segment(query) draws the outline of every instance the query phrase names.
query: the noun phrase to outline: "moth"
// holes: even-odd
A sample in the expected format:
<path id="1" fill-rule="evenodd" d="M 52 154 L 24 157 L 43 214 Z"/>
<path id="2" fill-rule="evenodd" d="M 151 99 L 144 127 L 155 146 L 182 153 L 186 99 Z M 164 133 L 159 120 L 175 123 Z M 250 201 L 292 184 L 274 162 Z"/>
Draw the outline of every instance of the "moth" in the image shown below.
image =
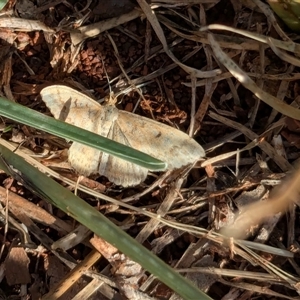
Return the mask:
<path id="1" fill-rule="evenodd" d="M 196 141 L 183 132 L 172 127 L 145 117 L 117 109 L 113 103 L 109 102 L 105 105 L 101 105 L 86 95 L 66 86 L 60 85 L 54 85 L 44 88 L 41 92 L 41 97 L 52 114 L 55 118 L 108 138 L 120 143 L 136 149 L 167 163 L 167 169 L 175 169 L 193 163 L 201 158 L 205 156 L 205 151 Z M 68 153 L 68 159 L 72 167 L 80 174 L 86 176 L 99 173 L 101 175 L 106 176 L 109 180 L 117 185 L 121 185 L 125 187 L 137 185 L 145 180 L 147 176 L 148 169 L 129 162 L 77 142 L 73 142 Z"/>

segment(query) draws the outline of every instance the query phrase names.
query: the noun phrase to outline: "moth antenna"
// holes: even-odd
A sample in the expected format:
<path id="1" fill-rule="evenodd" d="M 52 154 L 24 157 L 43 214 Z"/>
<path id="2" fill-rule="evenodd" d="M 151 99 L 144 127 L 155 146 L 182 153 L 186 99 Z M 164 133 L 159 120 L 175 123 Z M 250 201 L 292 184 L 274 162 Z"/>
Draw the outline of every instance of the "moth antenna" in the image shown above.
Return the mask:
<path id="1" fill-rule="evenodd" d="M 107 31 L 106 34 L 109 39 L 110 40 L 115 52 L 114 53 L 115 57 L 116 57 L 121 70 L 123 74 L 126 79 L 130 89 L 128 90 L 135 90 L 140 96 L 140 98 L 137 103 L 136 106 L 138 105 L 141 99 L 146 100 L 144 97 L 142 92 L 131 80 L 124 69 L 124 68 L 120 59 L 119 53 L 116 45 L 113 39 L 109 33 Z M 122 91 L 115 96 L 117 97 L 121 94 L 125 92 L 123 91 Z M 152 118 L 155 119 L 152 113 L 152 110 L 151 112 Z"/>

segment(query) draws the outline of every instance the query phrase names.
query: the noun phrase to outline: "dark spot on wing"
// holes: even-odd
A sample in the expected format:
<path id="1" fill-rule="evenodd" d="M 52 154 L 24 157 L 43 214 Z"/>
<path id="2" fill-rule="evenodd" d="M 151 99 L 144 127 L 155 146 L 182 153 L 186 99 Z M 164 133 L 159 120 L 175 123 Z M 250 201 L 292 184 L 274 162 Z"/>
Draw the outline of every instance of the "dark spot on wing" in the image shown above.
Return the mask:
<path id="1" fill-rule="evenodd" d="M 59 115 L 58 119 L 64 121 L 65 121 L 69 114 L 71 106 L 71 100 L 72 102 L 71 96 L 64 104 L 62 109 Z"/>

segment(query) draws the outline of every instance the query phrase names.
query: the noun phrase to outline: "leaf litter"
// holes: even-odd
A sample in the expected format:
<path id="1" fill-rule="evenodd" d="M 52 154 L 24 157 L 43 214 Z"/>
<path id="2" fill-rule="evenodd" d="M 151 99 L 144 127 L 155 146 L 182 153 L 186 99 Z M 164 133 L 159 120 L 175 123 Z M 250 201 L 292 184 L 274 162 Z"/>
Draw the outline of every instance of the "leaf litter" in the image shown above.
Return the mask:
<path id="1" fill-rule="evenodd" d="M 271 10 L 259 0 L 252 1 L 259 7 L 252 11 L 242 0 L 239 11 L 227 1 L 190 1 L 189 5 L 176 1 L 163 1 L 149 6 L 146 1 L 138 0 L 140 9 L 105 20 L 90 16 L 91 9 L 88 4 L 84 7 L 58 2 L 38 10 L 39 14 L 5 21 L 5 14 L 1 19 L 1 45 L 13 50 L 10 55 L 3 54 L 0 75 L 2 86 L 1 94 L 31 108 L 48 113 L 37 95 L 44 87 L 55 84 L 66 84 L 100 99 L 109 93 L 108 81 L 118 97 L 118 109 L 136 107 L 135 113 L 164 122 L 189 134 L 206 149 L 207 160 L 195 166 L 161 174 L 150 174 L 144 183 L 134 188 L 123 189 L 114 185 L 103 177 L 80 181 L 70 167 L 56 162 L 59 152 L 67 147 L 64 141 L 56 142 L 53 137 L 2 119 L 4 126 L 12 125 L 25 136 L 19 147 L 12 143 L 10 131 L 3 133 L 0 142 L 14 150 L 39 169 L 60 181 L 66 188 L 75 189 L 79 195 L 192 281 L 214 299 L 270 298 L 299 299 L 298 192 L 299 175 L 297 171 L 299 129 L 298 88 L 297 57 L 299 45 L 293 41 L 295 36 L 283 24 L 279 26 Z M 8 184 L 6 175 L 1 173 L 3 187 L 0 191 L 0 201 L 14 222 L 1 210 L 8 223 L 0 232 L 4 247 L 1 259 L 1 266 L 16 254 L 15 262 L 24 268 L 31 259 L 28 271 L 33 279 L 11 283 L 12 272 L 2 278 L 1 289 L 7 296 L 26 295 L 37 298 L 46 294 L 45 299 L 83 297 L 135 297 L 173 299 L 179 298 L 112 246 L 85 231 L 79 235 L 80 224 L 74 224 L 71 218 L 51 207 L 14 181 Z M 19 242 L 27 252 L 18 253 L 14 247 L 18 240 L 18 230 L 14 229 L 15 222 L 24 224 L 38 247 L 29 248 L 21 238 Z M 46 275 L 52 276 L 63 263 L 68 267 L 61 278 L 47 286 L 42 283 Z M 225 23 L 219 11 L 230 12 L 231 19 L 227 19 Z M 114 48 L 104 30 L 109 30 L 118 52 Z M 150 34 L 145 21 L 137 18 L 143 17 L 152 25 Z M 126 88 L 117 88 L 122 79 Z M 66 248 L 71 247 L 68 253 L 57 250 Z M 100 192 L 95 187 L 101 185 Z M 73 286 L 72 292 L 65 294 Z M 24 4 L 17 9 L 24 9 Z"/>

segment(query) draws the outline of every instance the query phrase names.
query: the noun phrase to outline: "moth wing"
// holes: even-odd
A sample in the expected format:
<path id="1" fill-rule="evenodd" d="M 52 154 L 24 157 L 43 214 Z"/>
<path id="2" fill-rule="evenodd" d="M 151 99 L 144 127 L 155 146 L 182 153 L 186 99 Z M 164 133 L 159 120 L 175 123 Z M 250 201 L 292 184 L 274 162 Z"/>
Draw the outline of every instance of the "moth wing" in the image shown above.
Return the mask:
<path id="1" fill-rule="evenodd" d="M 58 85 L 55 85 L 44 88 L 41 92 L 42 99 L 55 118 L 66 122 L 73 125 L 77 126 L 92 132 L 96 132 L 99 127 L 99 122 L 103 113 L 102 106 L 89 97 L 66 86 Z M 97 173 L 99 164 L 100 151 L 76 142 L 75 142 L 70 146 L 68 158 L 70 163 L 75 170 L 81 174 L 87 176 L 94 173 Z"/>
<path id="2" fill-rule="evenodd" d="M 85 127 L 91 127 L 94 123 L 93 121 L 97 116 L 103 109 L 103 107 L 95 101 L 84 94 L 66 86 L 60 85 L 53 85 L 45 88 L 40 92 L 42 99 L 52 114 L 55 118 L 76 126 L 92 131 Z M 92 120 L 91 122 L 87 122 L 87 120 Z"/>
<path id="3" fill-rule="evenodd" d="M 117 122 L 123 133 L 129 142 L 130 146 L 165 162 L 168 164 L 168 169 L 178 168 L 182 166 L 187 165 L 196 161 L 205 156 L 205 151 L 196 141 L 183 132 L 174 128 L 159 122 L 124 111 L 120 111 Z"/>
<path id="4" fill-rule="evenodd" d="M 88 176 L 92 174 L 96 174 L 98 172 L 99 162 L 100 157 L 102 152 L 93 148 L 84 145 L 74 141 L 69 150 L 68 157 L 68 159 L 72 167 L 80 174 L 86 176 Z"/>
<path id="5" fill-rule="evenodd" d="M 99 169 L 99 173 L 105 176 L 112 182 L 118 185 L 125 187 L 137 185 L 145 180 L 147 176 L 148 170 L 135 164 L 126 161 L 106 153 L 102 153 L 100 159 Z M 123 129 L 119 126 L 117 120 L 112 125 L 108 137 L 119 143 L 132 147 L 123 131 Z"/>

